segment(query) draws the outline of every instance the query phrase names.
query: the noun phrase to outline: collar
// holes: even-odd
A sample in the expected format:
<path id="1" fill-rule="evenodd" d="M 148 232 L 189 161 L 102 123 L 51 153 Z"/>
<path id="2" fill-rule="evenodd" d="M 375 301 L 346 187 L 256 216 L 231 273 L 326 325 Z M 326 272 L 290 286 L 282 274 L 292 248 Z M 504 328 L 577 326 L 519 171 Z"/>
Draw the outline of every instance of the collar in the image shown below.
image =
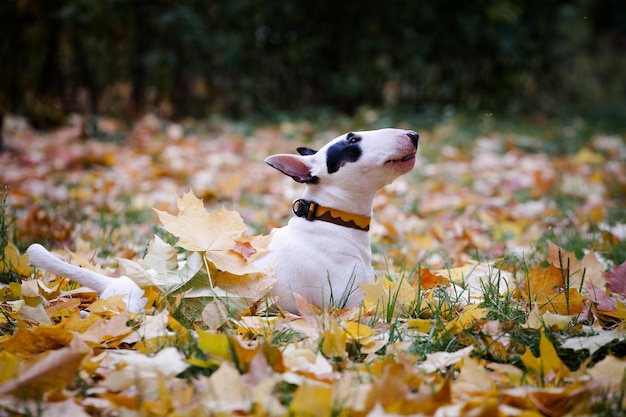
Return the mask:
<path id="1" fill-rule="evenodd" d="M 292 209 L 295 215 L 310 221 L 319 220 L 336 224 L 342 226 L 363 231 L 369 231 L 371 217 L 347 212 L 332 208 L 324 207 L 315 202 L 303 199 L 298 199 L 293 202 Z"/>

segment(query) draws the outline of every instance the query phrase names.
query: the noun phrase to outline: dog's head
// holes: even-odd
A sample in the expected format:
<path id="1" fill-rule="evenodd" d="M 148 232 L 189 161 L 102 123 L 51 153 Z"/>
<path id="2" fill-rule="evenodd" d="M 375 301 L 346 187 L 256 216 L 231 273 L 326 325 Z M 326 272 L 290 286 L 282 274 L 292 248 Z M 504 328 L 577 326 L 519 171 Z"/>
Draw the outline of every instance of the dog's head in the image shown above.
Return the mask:
<path id="1" fill-rule="evenodd" d="M 406 130 L 389 128 L 377 130 L 347 133 L 334 139 L 317 151 L 304 147 L 297 148 L 299 155 L 291 154 L 280 154 L 267 157 L 266 163 L 291 177 L 298 182 L 322 186 L 336 186 L 340 188 L 373 188 L 378 189 L 390 183 L 400 175 L 409 171 L 414 167 L 419 135 L 415 132 Z"/>

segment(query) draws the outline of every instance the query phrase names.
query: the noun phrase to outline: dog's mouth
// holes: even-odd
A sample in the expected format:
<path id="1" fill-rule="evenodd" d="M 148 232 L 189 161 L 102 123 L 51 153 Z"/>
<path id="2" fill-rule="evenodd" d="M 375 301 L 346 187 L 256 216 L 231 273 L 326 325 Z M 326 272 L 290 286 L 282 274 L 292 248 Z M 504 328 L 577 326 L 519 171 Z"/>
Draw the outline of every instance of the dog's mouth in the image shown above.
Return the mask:
<path id="1" fill-rule="evenodd" d="M 416 152 L 412 152 L 399 159 L 392 159 L 385 162 L 385 164 L 398 164 L 409 161 L 414 160 L 416 156 Z"/>

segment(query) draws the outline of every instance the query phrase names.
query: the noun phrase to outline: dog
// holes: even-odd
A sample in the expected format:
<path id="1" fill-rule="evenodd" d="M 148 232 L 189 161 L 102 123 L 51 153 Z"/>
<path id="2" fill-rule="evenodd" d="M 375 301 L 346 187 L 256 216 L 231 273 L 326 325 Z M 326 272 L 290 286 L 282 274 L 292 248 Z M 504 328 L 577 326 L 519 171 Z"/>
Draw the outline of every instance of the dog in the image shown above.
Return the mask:
<path id="1" fill-rule="evenodd" d="M 375 275 L 371 262 L 371 250 L 369 228 L 375 194 L 398 177 L 412 170 L 415 164 L 419 136 L 415 131 L 387 128 L 378 130 L 347 133 L 332 140 L 317 151 L 307 147 L 297 148 L 298 154 L 279 154 L 268 157 L 264 162 L 306 186 L 302 196 L 293 203 L 294 215 L 286 226 L 272 231 L 268 254 L 256 260 L 255 265 L 261 268 L 272 268 L 276 282 L 272 290 L 272 296 L 285 311 L 298 312 L 294 292 L 320 308 L 329 305 L 349 308 L 357 305 L 364 299 L 358 285 L 373 283 Z"/>
<path id="2" fill-rule="evenodd" d="M 143 298 L 144 292 L 131 278 L 124 276 L 115 278 L 106 276 L 87 269 L 78 267 L 67 263 L 59 259 L 40 244 L 33 244 L 28 247 L 27 252 L 30 264 L 42 269 L 70 279 L 97 292 L 100 298 L 106 298 L 116 295 L 124 295 L 123 299 L 126 304 L 127 310 L 131 312 L 141 312 L 147 303 L 147 299 Z"/>
<path id="3" fill-rule="evenodd" d="M 297 148 L 298 154 L 280 154 L 267 157 L 266 163 L 306 186 L 301 198 L 296 200 L 292 207 L 295 215 L 286 226 L 273 230 L 268 253 L 253 262 L 260 270 L 272 270 L 276 281 L 271 295 L 285 311 L 298 312 L 293 293 L 297 293 L 313 304 L 321 308 L 328 305 L 351 307 L 358 305 L 363 299 L 358 284 L 374 282 L 375 274 L 371 264 L 371 251 L 369 229 L 375 194 L 383 187 L 414 167 L 419 135 L 412 131 L 388 128 L 373 131 L 351 132 L 334 139 L 317 151 L 307 147 Z M 66 277 L 96 291 L 101 298 L 123 294 L 129 312 L 141 312 L 146 304 L 143 290 L 127 276 L 113 278 L 63 262 L 39 244 L 33 244 L 27 250 L 30 263 L 44 270 Z"/>

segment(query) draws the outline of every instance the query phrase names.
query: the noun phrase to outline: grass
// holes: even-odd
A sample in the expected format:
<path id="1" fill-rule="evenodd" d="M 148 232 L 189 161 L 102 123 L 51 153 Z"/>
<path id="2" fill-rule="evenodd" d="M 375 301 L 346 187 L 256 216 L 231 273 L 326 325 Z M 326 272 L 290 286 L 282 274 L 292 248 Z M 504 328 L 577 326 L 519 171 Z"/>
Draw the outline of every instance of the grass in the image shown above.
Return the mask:
<path id="1" fill-rule="evenodd" d="M 0 276 L 0 282 L 7 282 L 11 281 L 10 278 L 6 276 L 6 271 L 10 270 L 10 265 L 7 265 L 5 257 L 5 250 L 8 245 L 10 240 L 9 233 L 9 225 L 10 221 L 9 216 L 7 202 L 7 198 L 9 190 L 9 187 L 5 186 L 0 189 L 0 265 L 2 265 L 2 276 Z"/>

